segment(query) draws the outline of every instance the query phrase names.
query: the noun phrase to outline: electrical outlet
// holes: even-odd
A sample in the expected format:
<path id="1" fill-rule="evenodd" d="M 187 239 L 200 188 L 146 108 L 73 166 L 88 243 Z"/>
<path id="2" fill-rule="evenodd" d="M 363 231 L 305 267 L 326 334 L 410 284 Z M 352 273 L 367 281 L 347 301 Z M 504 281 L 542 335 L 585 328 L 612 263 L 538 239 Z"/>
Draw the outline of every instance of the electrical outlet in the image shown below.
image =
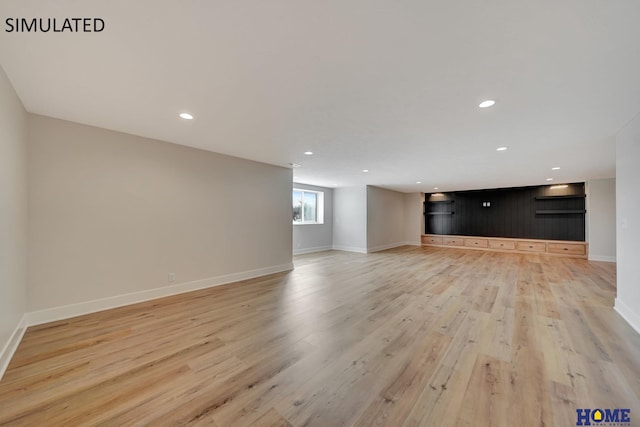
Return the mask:
<path id="1" fill-rule="evenodd" d="M 176 274 L 173 272 L 172 272 L 168 274 L 168 281 L 170 282 L 174 282 L 176 279 Z"/>

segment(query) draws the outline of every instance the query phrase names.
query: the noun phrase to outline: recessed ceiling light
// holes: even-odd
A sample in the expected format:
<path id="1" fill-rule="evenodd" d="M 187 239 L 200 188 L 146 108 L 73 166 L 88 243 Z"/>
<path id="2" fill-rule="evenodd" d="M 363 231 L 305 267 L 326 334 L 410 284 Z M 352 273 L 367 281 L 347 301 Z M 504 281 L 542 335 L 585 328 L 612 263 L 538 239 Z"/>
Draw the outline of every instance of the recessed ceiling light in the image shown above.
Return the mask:
<path id="1" fill-rule="evenodd" d="M 495 150 L 497 151 L 505 151 L 509 148 L 507 147 L 500 147 Z"/>
<path id="2" fill-rule="evenodd" d="M 194 118 L 193 115 L 192 115 L 188 113 L 181 113 L 180 112 L 179 117 L 186 120 L 192 120 Z"/>
<path id="3" fill-rule="evenodd" d="M 421 181 L 416 181 L 416 184 L 421 184 Z"/>
<path id="4" fill-rule="evenodd" d="M 436 190 L 440 189 L 437 187 L 432 188 L 435 190 Z"/>
<path id="5" fill-rule="evenodd" d="M 546 181 L 551 181 L 554 179 L 552 178 L 547 178 Z"/>
<path id="6" fill-rule="evenodd" d="M 480 108 L 487 108 L 492 106 L 496 103 L 495 102 L 494 100 L 486 100 L 482 102 L 479 105 Z"/>
<path id="7" fill-rule="evenodd" d="M 363 169 L 362 172 L 367 173 L 370 171 L 367 169 Z"/>
<path id="8" fill-rule="evenodd" d="M 297 168 L 301 166 L 300 164 L 290 162 L 289 165 L 294 168 Z"/>
<path id="9" fill-rule="evenodd" d="M 307 151 L 303 153 L 306 155 L 313 155 L 313 152 L 311 151 Z"/>
<path id="10" fill-rule="evenodd" d="M 558 167 L 552 167 L 552 170 L 559 170 L 562 168 Z"/>

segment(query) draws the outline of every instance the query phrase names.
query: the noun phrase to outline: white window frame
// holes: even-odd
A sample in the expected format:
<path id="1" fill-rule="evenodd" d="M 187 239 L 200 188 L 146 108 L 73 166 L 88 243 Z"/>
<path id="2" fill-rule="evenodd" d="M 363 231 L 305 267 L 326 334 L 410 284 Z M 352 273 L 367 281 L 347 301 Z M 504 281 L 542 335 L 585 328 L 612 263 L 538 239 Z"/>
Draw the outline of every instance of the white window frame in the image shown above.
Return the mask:
<path id="1" fill-rule="evenodd" d="M 324 224 L 324 192 L 311 190 L 300 188 L 293 188 L 292 193 L 292 202 L 293 200 L 293 192 L 302 192 L 302 200 L 303 202 L 301 216 L 301 221 L 297 222 L 292 220 L 292 225 L 313 225 Z M 316 221 L 304 221 L 304 193 L 314 193 L 316 196 Z"/>

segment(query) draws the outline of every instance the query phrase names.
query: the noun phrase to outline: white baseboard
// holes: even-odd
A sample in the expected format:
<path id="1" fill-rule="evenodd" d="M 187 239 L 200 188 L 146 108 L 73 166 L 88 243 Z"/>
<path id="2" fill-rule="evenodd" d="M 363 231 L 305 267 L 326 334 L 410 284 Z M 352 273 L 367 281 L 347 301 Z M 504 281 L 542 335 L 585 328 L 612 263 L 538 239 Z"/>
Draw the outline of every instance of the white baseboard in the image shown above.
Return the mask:
<path id="1" fill-rule="evenodd" d="M 369 248 L 352 247 L 350 246 L 334 245 L 331 249 L 336 250 L 353 252 L 362 253 L 372 253 L 393 248 L 403 246 L 421 246 L 421 241 L 416 241 L 414 242 L 399 242 L 391 244 L 377 246 Z"/>
<path id="2" fill-rule="evenodd" d="M 640 314 L 635 312 L 618 298 L 615 298 L 614 310 L 618 312 L 629 325 L 640 335 Z"/>
<path id="3" fill-rule="evenodd" d="M 347 246 L 337 245 L 333 245 L 332 248 L 334 250 L 362 253 L 367 253 L 367 249 L 365 248 Z"/>
<path id="4" fill-rule="evenodd" d="M 396 243 L 382 245 L 371 247 L 367 249 L 367 253 L 372 253 L 389 249 L 402 246 L 404 246 L 407 244 L 404 242 L 398 242 Z"/>
<path id="5" fill-rule="evenodd" d="M 331 246 L 323 246 L 319 247 L 306 248 L 294 249 L 293 251 L 293 255 L 298 255 L 324 251 L 331 250 L 334 248 Z"/>
<path id="6" fill-rule="evenodd" d="M 27 327 L 26 318 L 26 314 L 24 314 L 14 330 L 12 334 L 0 353 L 0 380 L 1 380 L 12 358 L 20 343 L 25 332 Z"/>
<path id="7" fill-rule="evenodd" d="M 590 261 L 595 261 L 612 262 L 616 262 L 616 257 L 614 256 L 594 255 L 590 254 L 588 257 L 589 262 Z"/>
<path id="8" fill-rule="evenodd" d="M 87 314 L 123 306 L 169 296 L 249 279 L 270 274 L 286 271 L 293 269 L 293 263 L 284 264 L 220 276 L 158 288 L 78 303 L 31 312 L 25 314 L 26 326 L 32 326 Z"/>

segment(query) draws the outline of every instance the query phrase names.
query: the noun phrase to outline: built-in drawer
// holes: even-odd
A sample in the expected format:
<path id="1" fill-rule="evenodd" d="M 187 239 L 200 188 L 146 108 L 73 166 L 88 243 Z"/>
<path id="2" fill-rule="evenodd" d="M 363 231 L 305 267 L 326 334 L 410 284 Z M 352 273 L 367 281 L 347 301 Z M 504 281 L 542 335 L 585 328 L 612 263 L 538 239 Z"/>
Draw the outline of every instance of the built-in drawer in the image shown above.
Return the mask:
<path id="1" fill-rule="evenodd" d="M 521 251 L 542 252 L 546 252 L 546 242 L 520 241 L 516 242 L 516 249 Z"/>
<path id="2" fill-rule="evenodd" d="M 465 238 L 464 241 L 464 246 L 468 247 L 487 248 L 488 246 L 488 241 L 487 239 L 483 239 Z"/>
<path id="3" fill-rule="evenodd" d="M 422 243 L 425 244 L 431 244 L 442 245 L 443 243 L 443 238 L 438 236 L 422 236 Z"/>
<path id="4" fill-rule="evenodd" d="M 558 243 L 548 243 L 548 252 L 557 254 L 578 255 L 585 255 L 586 251 L 586 248 L 584 244 L 559 243 Z"/>
<path id="5" fill-rule="evenodd" d="M 444 245 L 455 246 L 463 246 L 464 244 L 464 239 L 455 237 L 443 237 L 443 243 Z"/>
<path id="6" fill-rule="evenodd" d="M 511 250 L 515 249 L 515 241 L 511 240 L 489 240 L 489 248 L 496 249 L 506 249 Z"/>

